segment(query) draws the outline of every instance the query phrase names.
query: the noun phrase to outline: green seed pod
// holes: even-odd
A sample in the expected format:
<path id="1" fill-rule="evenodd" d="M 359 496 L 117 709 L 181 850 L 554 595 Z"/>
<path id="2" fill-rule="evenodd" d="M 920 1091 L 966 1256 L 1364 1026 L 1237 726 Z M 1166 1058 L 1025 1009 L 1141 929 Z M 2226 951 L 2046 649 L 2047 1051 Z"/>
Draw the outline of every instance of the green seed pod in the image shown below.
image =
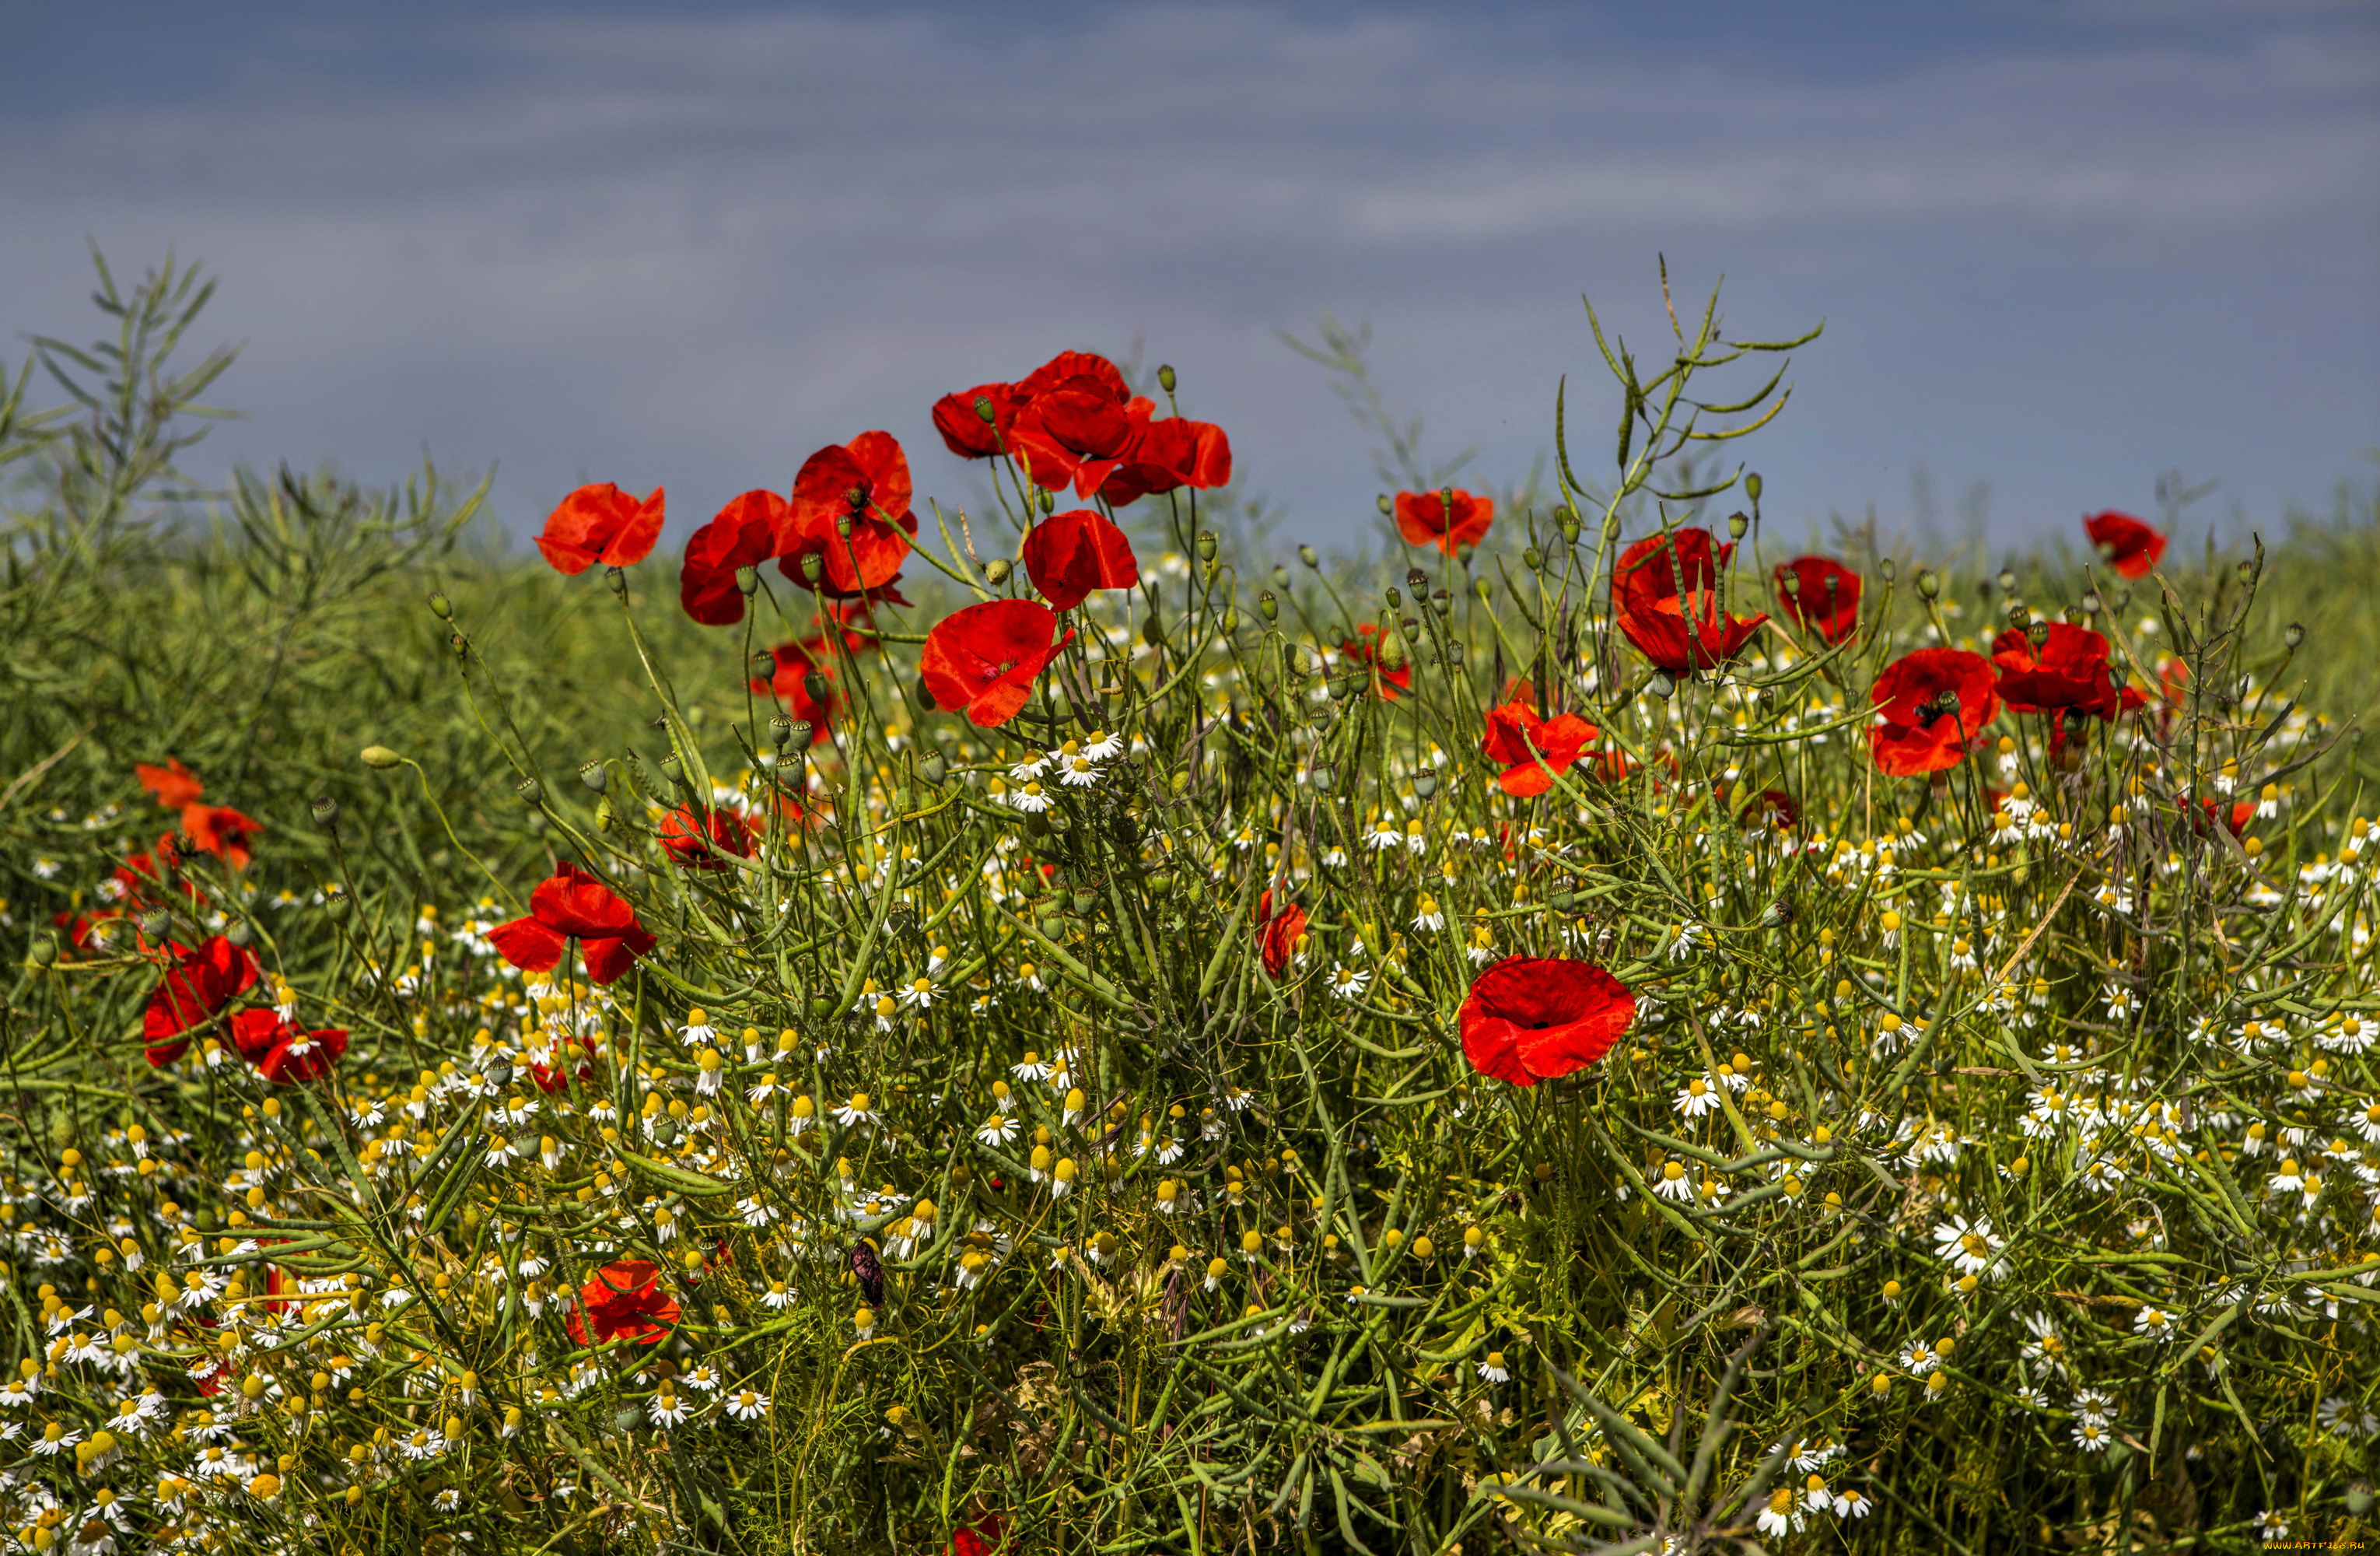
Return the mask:
<path id="1" fill-rule="evenodd" d="M 1291 588 L 1292 576 L 1285 566 L 1276 565 L 1271 572 L 1271 579 L 1276 590 L 1286 591 Z"/>
<path id="2" fill-rule="evenodd" d="M 332 796 L 324 796 L 318 797 L 310 803 L 310 812 L 316 823 L 329 829 L 335 825 L 339 810 L 337 803 Z"/>
<path id="3" fill-rule="evenodd" d="M 1582 529 L 1580 518 L 1574 508 L 1565 507 L 1557 512 L 1556 518 L 1566 545 L 1575 546 L 1578 542 Z"/>
<path id="4" fill-rule="evenodd" d="M 1066 926 L 1063 918 L 1054 914 L 1042 917 L 1038 925 L 1039 930 L 1044 938 L 1054 941 L 1060 939 L 1064 933 Z"/>
<path id="5" fill-rule="evenodd" d="M 1545 561 L 1542 554 L 1536 547 L 1532 546 L 1525 549 L 1523 554 L 1524 565 L 1532 572 L 1541 571 Z"/>
<path id="6" fill-rule="evenodd" d="M 1752 472 L 1746 475 L 1744 485 L 1746 492 L 1755 505 L 1761 501 L 1764 488 L 1763 477 L 1757 472 Z"/>
<path id="7" fill-rule="evenodd" d="M 225 940 L 234 946 L 245 947 L 253 941 L 253 926 L 245 919 L 233 922 L 224 931 Z"/>
<path id="8" fill-rule="evenodd" d="M 1415 795 L 1419 798 L 1426 800 L 1435 795 L 1439 783 L 1437 775 L 1433 771 L 1425 770 L 1415 774 L 1412 783 Z"/>
<path id="9" fill-rule="evenodd" d="M 1920 568 L 1916 577 L 1916 588 L 1922 598 L 1930 602 L 1939 597 L 1940 582 L 1937 575 L 1931 568 Z"/>
<path id="10" fill-rule="evenodd" d="M 1053 492 L 1046 489 L 1040 489 L 1037 491 L 1038 504 L 1041 513 L 1045 516 L 1054 513 L 1055 499 Z"/>
<path id="11" fill-rule="evenodd" d="M 1483 577 L 1475 579 L 1473 583 L 1473 591 L 1478 600 L 1488 602 L 1491 596 L 1491 587 L 1488 579 Z"/>
<path id="12" fill-rule="evenodd" d="M 905 815 L 916 810 L 916 797 L 913 790 L 905 785 L 895 790 L 892 802 L 893 812 L 897 815 Z"/>
<path id="13" fill-rule="evenodd" d="M 813 589 L 817 588 L 822 574 L 823 561 L 821 553 L 812 550 L 802 553 L 797 563 L 797 567 L 804 584 Z"/>
<path id="14" fill-rule="evenodd" d="M 1259 612 L 1267 622 L 1275 622 L 1278 618 L 1278 600 L 1273 591 L 1269 590 L 1260 592 L 1257 602 Z"/>
<path id="15" fill-rule="evenodd" d="M 397 752 L 386 747 L 376 744 L 365 747 L 358 755 L 364 764 L 373 769 L 384 771 L 400 765 L 403 759 Z"/>
<path id="16" fill-rule="evenodd" d="M 793 721 L 786 715 L 781 712 L 772 716 L 771 722 L 771 737 L 775 748 L 782 752 L 793 736 Z"/>
<path id="17" fill-rule="evenodd" d="M 1393 515 L 1394 507 L 1392 500 L 1388 493 L 1379 493 L 1376 500 L 1377 508 L 1383 517 L 1390 517 Z"/>
<path id="18" fill-rule="evenodd" d="M 804 679 L 804 689 L 810 702 L 821 708 L 826 705 L 828 692 L 828 684 L 822 673 L 814 669 L 806 673 Z"/>
<path id="19" fill-rule="evenodd" d="M 625 598 L 627 587 L 625 570 L 617 565 L 606 568 L 606 585 L 614 595 Z"/>
<path id="20" fill-rule="evenodd" d="M 1727 521 L 1727 528 L 1731 540 L 1742 541 L 1748 532 L 1751 524 L 1748 516 L 1739 511 L 1730 516 Z"/>
<path id="21" fill-rule="evenodd" d="M 1212 562 L 1218 554 L 1219 539 L 1212 530 L 1203 530 L 1196 537 L 1196 549 L 1202 561 Z"/>
<path id="22" fill-rule="evenodd" d="M 805 751 L 811 743 L 815 728 L 809 720 L 794 720 L 787 725 L 787 741 Z"/>
<path id="23" fill-rule="evenodd" d="M 1176 391 L 1178 384 L 1177 375 L 1173 367 L 1169 364 L 1160 364 L 1157 372 L 1158 380 L 1162 390 L 1171 395 Z"/>
<path id="24" fill-rule="evenodd" d="M 578 773 L 582 783 L 589 790 L 600 796 L 606 792 L 608 785 L 608 771 L 600 760 L 590 760 L 581 764 Z"/>
<path id="25" fill-rule="evenodd" d="M 528 776 L 520 780 L 516 786 L 525 802 L 533 807 L 540 805 L 542 796 L 541 785 L 536 776 Z"/>
<path id="26" fill-rule="evenodd" d="M 443 592 L 433 591 L 429 598 L 430 608 L 440 620 L 452 620 L 452 606 L 448 599 Z"/>
<path id="27" fill-rule="evenodd" d="M 2086 616 L 2095 616 L 2100 614 L 2104 608 L 2104 602 L 2096 591 L 2086 591 L 2080 601 L 2081 609 Z"/>
<path id="28" fill-rule="evenodd" d="M 1464 653 L 1463 645 L 1459 642 L 1450 642 L 1445 646 L 1444 652 L 1445 661 L 1449 665 L 1459 667 L 1463 663 Z"/>
<path id="29" fill-rule="evenodd" d="M 327 893 L 323 906 L 325 913 L 334 919 L 342 918 L 348 913 L 350 906 L 348 896 L 342 891 L 333 891 Z"/>
<path id="30" fill-rule="evenodd" d="M 1013 572 L 1013 564 L 1006 558 L 996 557 L 984 565 L 984 573 L 988 582 L 995 588 L 1003 586 Z"/>
<path id="31" fill-rule="evenodd" d="M 1144 621 L 1141 632 L 1142 640 L 1149 647 L 1161 647 L 1165 641 L 1162 627 L 1157 615 L 1152 612 Z"/>
<path id="32" fill-rule="evenodd" d="M 1331 767 L 1325 763 L 1317 763 L 1309 770 L 1310 785 L 1319 792 L 1327 793 L 1331 790 L 1335 779 Z"/>
<path id="33" fill-rule="evenodd" d="M 1300 562 L 1310 569 L 1318 570 L 1319 559 L 1314 548 L 1309 544 L 1303 544 L 1298 549 L 1298 555 Z"/>
<path id="34" fill-rule="evenodd" d="M 996 423 L 997 414 L 996 407 L 991 400 L 985 396 L 978 395 L 974 402 L 973 407 L 979 419 L 988 425 Z"/>
<path id="35" fill-rule="evenodd" d="M 153 942 L 163 940 L 171 926 L 171 916 L 168 910 L 161 907 L 152 909 L 140 916 L 138 921 L 140 931 L 144 938 Z"/>
<path id="36" fill-rule="evenodd" d="M 1171 893 L 1174 885 L 1174 877 L 1169 872 L 1160 872 L 1149 878 L 1148 885 L 1150 893 L 1155 896 L 1162 897 Z"/>
<path id="37" fill-rule="evenodd" d="M 939 750 L 930 753 L 918 762 L 917 770 L 918 776 L 929 784 L 939 786 L 944 780 L 948 772 L 947 758 Z"/>
<path id="38" fill-rule="evenodd" d="M 735 573 L 735 581 L 740 592 L 748 598 L 756 593 L 759 585 L 759 575 L 757 567 L 749 565 L 738 566 Z"/>
<path id="39" fill-rule="evenodd" d="M 2300 623 L 2291 623 L 2286 627 L 2283 635 L 2286 648 L 2293 651 L 2302 644 L 2306 635 L 2306 628 Z"/>

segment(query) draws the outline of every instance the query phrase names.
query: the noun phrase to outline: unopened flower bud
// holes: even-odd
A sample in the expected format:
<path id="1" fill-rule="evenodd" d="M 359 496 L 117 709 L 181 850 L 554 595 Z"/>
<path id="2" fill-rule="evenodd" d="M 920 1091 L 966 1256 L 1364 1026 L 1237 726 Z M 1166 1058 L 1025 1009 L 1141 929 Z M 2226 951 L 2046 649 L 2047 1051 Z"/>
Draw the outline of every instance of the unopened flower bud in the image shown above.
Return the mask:
<path id="1" fill-rule="evenodd" d="M 1310 544 L 1303 544 L 1298 549 L 1298 555 L 1300 562 L 1310 569 L 1318 570 L 1319 561 L 1318 553 Z"/>
<path id="2" fill-rule="evenodd" d="M 37 938 L 30 948 L 30 960 L 35 967 L 45 968 L 54 965 L 57 959 L 59 952 L 57 943 L 53 937 L 45 934 Z"/>
<path id="3" fill-rule="evenodd" d="M 1257 602 L 1260 613 L 1269 623 L 1278 619 L 1278 604 L 1277 596 L 1269 590 L 1260 592 Z"/>
<path id="4" fill-rule="evenodd" d="M 1763 477 L 1757 472 L 1751 472 L 1745 477 L 1744 487 L 1747 493 L 1755 505 L 1761 501 L 1764 488 Z"/>
<path id="5" fill-rule="evenodd" d="M 921 674 L 914 686 L 914 700 L 922 711 L 932 711 L 937 707 L 929 680 Z"/>
<path id="6" fill-rule="evenodd" d="M 167 910 L 162 907 L 152 909 L 142 915 L 139 921 L 140 930 L 144 938 L 152 941 L 161 940 L 171 926 L 171 916 Z"/>
<path id="7" fill-rule="evenodd" d="M 1005 584 L 1013 570 L 1013 565 L 1007 558 L 996 558 L 984 565 L 984 573 L 987 579 L 994 588 Z"/>
<path id="8" fill-rule="evenodd" d="M 1523 555 L 1524 566 L 1533 572 L 1542 569 L 1544 560 L 1541 553 L 1535 546 L 1524 548 Z"/>
<path id="9" fill-rule="evenodd" d="M 1877 566 L 1879 576 L 1883 581 L 1888 584 L 1895 580 L 1897 574 L 1897 567 L 1893 559 L 1887 557 L 1879 560 Z"/>
<path id="10" fill-rule="evenodd" d="M 2101 613 L 2104 608 L 2104 602 L 2095 591 L 2086 591 L 2080 601 L 2080 607 L 2086 616 L 2095 616 Z"/>
<path id="11" fill-rule="evenodd" d="M 429 598 L 430 608 L 440 620 L 452 620 L 452 606 L 448 599 L 443 592 L 433 591 Z"/>
<path id="12" fill-rule="evenodd" d="M 814 550 L 804 552 L 800 556 L 797 565 L 803 582 L 807 587 L 816 588 L 822 574 L 822 554 Z"/>
<path id="13" fill-rule="evenodd" d="M 1730 540 L 1742 541 L 1749 530 L 1750 520 L 1747 515 L 1740 511 L 1730 515 L 1726 522 Z"/>
<path id="14" fill-rule="evenodd" d="M 395 750 L 381 745 L 373 745 L 364 748 L 360 753 L 360 760 L 368 766 L 377 770 L 388 770 L 399 765 L 403 760 Z"/>
<path id="15" fill-rule="evenodd" d="M 1647 688 L 1659 698 L 1667 699 L 1674 694 L 1677 683 L 1676 678 L 1668 670 L 1657 669 L 1650 678 Z"/>
<path id="16" fill-rule="evenodd" d="M 1380 493 L 1376 500 L 1376 505 L 1382 516 L 1387 517 L 1393 514 L 1393 504 L 1391 499 L 1387 493 Z"/>
<path id="17" fill-rule="evenodd" d="M 1292 577 L 1286 567 L 1278 565 L 1272 569 L 1271 577 L 1274 587 L 1278 590 L 1286 591 L 1291 588 Z"/>
<path id="18" fill-rule="evenodd" d="M 1921 568 L 1917 574 L 1916 582 L 1917 590 L 1922 598 L 1930 601 L 1937 599 L 1940 591 L 1940 581 L 1938 577 L 1931 568 Z"/>
<path id="19" fill-rule="evenodd" d="M 979 395 L 975 399 L 973 407 L 979 419 L 987 424 L 995 423 L 997 415 L 996 407 L 989 397 Z"/>
<path id="20" fill-rule="evenodd" d="M 1036 493 L 1037 504 L 1041 513 L 1045 516 L 1054 513 L 1055 502 L 1055 493 L 1048 489 L 1038 489 Z"/>
<path id="21" fill-rule="evenodd" d="M 1334 780 L 1333 770 L 1327 764 L 1317 764 L 1310 769 L 1310 783 L 1312 787 L 1320 792 L 1330 792 Z"/>
<path id="22" fill-rule="evenodd" d="M 238 920 L 230 924 L 225 931 L 225 939 L 235 946 L 245 947 L 253 940 L 253 927 L 248 920 Z"/>

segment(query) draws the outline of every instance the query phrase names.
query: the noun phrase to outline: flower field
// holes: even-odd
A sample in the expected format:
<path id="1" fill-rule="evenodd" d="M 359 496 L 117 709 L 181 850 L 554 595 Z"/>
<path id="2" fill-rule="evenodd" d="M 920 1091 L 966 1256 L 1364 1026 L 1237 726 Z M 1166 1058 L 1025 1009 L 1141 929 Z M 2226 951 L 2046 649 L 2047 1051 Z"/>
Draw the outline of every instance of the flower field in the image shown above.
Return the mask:
<path id="1" fill-rule="evenodd" d="M 1229 429 L 1196 419 L 1193 385 L 1083 352 L 920 403 L 912 432 L 849 430 L 662 552 L 667 495 L 583 486 L 552 512 L 525 563 L 473 549 L 475 496 L 435 478 L 378 494 L 319 475 L 244 476 L 189 528 L 176 463 L 225 357 L 168 366 L 206 291 L 172 268 L 100 294 L 113 334 L 97 346 L 40 343 L 63 409 L 0 398 L 0 468 L 11 486 L 0 809 L 8 978 L 0 1086 L 0 1546 L 32 1551 L 733 1551 L 2234 1550 L 2368 1538 L 2380 1441 L 2380 1137 L 2371 821 L 2343 670 L 2313 540 L 2193 558 L 2170 521 L 2098 512 L 2061 552 L 1986 571 L 1842 530 L 1825 547 L 1782 540 L 1737 451 L 1783 408 L 1787 342 L 1735 343 L 1711 306 L 1643 359 L 1582 330 L 1609 383 L 1563 388 L 1550 490 L 1439 483 L 1383 494 L 1378 564 L 1270 553 L 1232 494 Z"/>

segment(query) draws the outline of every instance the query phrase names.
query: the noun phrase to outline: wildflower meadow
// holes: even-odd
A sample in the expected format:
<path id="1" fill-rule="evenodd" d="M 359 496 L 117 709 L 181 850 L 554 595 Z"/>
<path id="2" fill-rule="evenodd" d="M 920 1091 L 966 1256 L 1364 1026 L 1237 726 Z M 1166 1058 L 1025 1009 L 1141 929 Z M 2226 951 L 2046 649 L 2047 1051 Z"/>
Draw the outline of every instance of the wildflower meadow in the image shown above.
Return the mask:
<path id="1" fill-rule="evenodd" d="M 1280 538 L 1235 481 L 1230 428 L 1199 419 L 1196 375 L 1068 349 L 974 387 L 921 379 L 913 427 L 827 427 L 669 553 L 667 492 L 583 485 L 550 513 L 528 556 L 496 549 L 476 490 L 432 470 L 387 492 L 290 468 L 202 491 L 182 470 L 233 359 L 195 354 L 208 284 L 171 263 L 132 284 L 101 269 L 98 341 L 42 340 L 0 390 L 7 576 L 0 595 L 0 1549 L 42 1552 L 733 1552 L 2240 1551 L 2370 1539 L 2380 1446 L 2380 1154 L 2372 796 L 2363 785 L 2374 515 L 2200 545 L 2179 485 L 2144 518 L 2080 492 L 2067 542 L 2010 558 L 1764 519 L 1757 442 L 1791 436 L 1787 363 L 1820 337 L 1740 338 L 1717 298 L 1625 344 L 1584 310 L 1539 482 L 1429 467 L 1372 392 L 1346 332 L 1316 347 L 1384 438 L 1375 548 L 1338 560 Z"/>

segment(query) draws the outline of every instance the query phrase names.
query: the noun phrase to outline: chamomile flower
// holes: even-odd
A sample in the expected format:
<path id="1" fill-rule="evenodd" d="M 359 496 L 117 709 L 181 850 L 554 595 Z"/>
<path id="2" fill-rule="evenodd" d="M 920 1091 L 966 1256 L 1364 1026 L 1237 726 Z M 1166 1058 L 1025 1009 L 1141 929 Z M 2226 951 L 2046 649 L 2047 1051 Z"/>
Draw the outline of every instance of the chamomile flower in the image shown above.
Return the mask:
<path id="1" fill-rule="evenodd" d="M 1490 1351 L 1476 1367 L 1477 1376 L 1491 1384 L 1500 1384 L 1510 1381 L 1511 1375 L 1506 1364 L 1506 1355 L 1500 1351 Z"/>

